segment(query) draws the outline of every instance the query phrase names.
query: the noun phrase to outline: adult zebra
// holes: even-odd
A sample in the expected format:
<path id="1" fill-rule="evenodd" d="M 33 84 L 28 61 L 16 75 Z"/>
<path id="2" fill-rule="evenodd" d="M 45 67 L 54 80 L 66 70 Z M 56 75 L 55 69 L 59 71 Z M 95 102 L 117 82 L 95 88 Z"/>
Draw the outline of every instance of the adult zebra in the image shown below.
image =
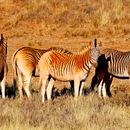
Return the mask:
<path id="1" fill-rule="evenodd" d="M 50 100 L 51 98 L 52 89 L 54 84 L 55 80 L 66 81 L 74 81 L 74 85 L 75 97 L 76 99 L 77 96 L 82 94 L 82 89 L 84 85 L 84 83 L 86 79 L 89 74 L 90 68 L 93 66 L 91 65 L 96 66 L 97 64 L 97 60 L 100 54 L 99 47 L 97 44 L 96 39 L 95 39 L 93 43 L 91 43 L 89 48 L 87 48 L 81 52 L 77 54 L 67 54 L 58 52 L 54 50 L 49 51 L 42 55 L 42 56 L 39 61 L 40 79 L 41 90 L 42 96 L 42 102 L 44 102 L 46 87 L 47 80 L 49 80 L 49 82 L 47 86 L 47 99 Z M 80 94 L 79 91 L 79 87 L 80 89 Z"/>
<path id="2" fill-rule="evenodd" d="M 108 64 L 107 68 L 104 68 L 108 70 L 107 71 L 103 71 L 103 69 L 96 69 L 96 72 L 94 77 L 93 78 L 90 90 L 92 91 L 94 90 L 94 86 L 98 83 L 98 87 L 99 95 L 100 96 L 102 95 L 103 97 L 110 96 L 111 96 L 110 88 L 111 82 L 112 84 L 113 77 L 120 78 L 130 78 L 130 51 L 124 52 L 113 49 L 107 48 L 101 51 L 101 53 L 105 55 L 106 58 L 110 57 L 110 60 L 108 60 Z M 100 78 L 102 74 L 103 74 L 102 78 Z M 101 62 L 100 64 L 102 64 Z"/>
<path id="3" fill-rule="evenodd" d="M 38 63 L 40 58 L 43 54 L 44 53 L 51 50 L 55 50 L 59 52 L 66 53 L 72 53 L 67 50 L 59 47 L 52 47 L 48 49 L 39 49 L 28 47 L 23 47 L 19 49 L 13 54 L 13 63 L 12 61 L 13 67 L 13 79 L 14 93 L 16 90 L 17 78 L 19 82 L 18 88 L 20 95 L 21 100 L 23 97 L 23 92 L 22 90 L 24 89 L 26 94 L 29 99 L 31 99 L 32 98 L 29 88 L 32 76 L 37 77 L 35 76 L 39 76 L 38 69 Z"/>
<path id="4" fill-rule="evenodd" d="M 6 60 L 7 56 L 7 44 L 6 40 L 3 36 L 3 34 L 1 34 L 0 43 L 0 77 L 1 87 L 2 97 L 4 100 L 5 96 L 5 88 L 6 80 L 7 76 L 8 68 Z"/>

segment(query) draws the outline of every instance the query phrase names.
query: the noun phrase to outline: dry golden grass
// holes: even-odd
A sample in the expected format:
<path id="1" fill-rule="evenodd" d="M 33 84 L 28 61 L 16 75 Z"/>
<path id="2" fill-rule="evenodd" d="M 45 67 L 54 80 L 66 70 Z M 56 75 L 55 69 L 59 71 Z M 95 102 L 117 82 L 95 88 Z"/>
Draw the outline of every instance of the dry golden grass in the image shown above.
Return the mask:
<path id="1" fill-rule="evenodd" d="M 103 100 L 98 98 L 96 94 L 92 94 L 85 96 L 79 97 L 77 101 L 75 101 L 73 97 L 69 95 L 66 95 L 55 98 L 54 100 L 49 102 L 47 100 L 42 106 L 41 101 L 37 94 L 33 94 L 33 100 L 34 101 L 30 102 L 25 99 L 22 103 L 18 98 L 14 99 L 6 99 L 5 101 L 1 100 L 0 103 L 1 107 L 0 124 L 0 128 L 3 129 L 21 129 L 19 130 L 26 129 L 46 129 L 57 130 L 64 129 L 62 130 L 70 129 L 85 130 L 83 129 L 90 130 L 117 130 L 115 129 L 122 130 L 128 130 L 130 127 L 130 119 L 129 121 L 130 115 L 130 95 L 125 94 L 121 91 L 120 94 L 116 94 L 115 97 L 108 100 Z M 118 98 L 119 95 L 122 94 L 121 98 Z"/>
<path id="2" fill-rule="evenodd" d="M 25 46 L 29 46 L 39 48 L 48 48 L 54 46 L 58 46 L 66 48 L 73 52 L 76 52 L 82 49 L 91 40 L 96 37 L 98 41 L 102 41 L 104 47 L 110 47 L 121 50 L 130 50 L 130 4 L 129 0 L 81 0 L 17 0 L 0 0 L 0 33 L 3 33 L 8 39 L 8 58 L 7 60 L 9 68 L 8 79 L 8 86 L 12 86 L 12 73 L 11 58 L 14 51 L 19 48 Z M 18 93 L 15 99 L 9 98 L 7 96 L 6 100 L 0 100 L 1 111 L 0 118 L 0 129 L 13 130 L 34 129 L 39 130 L 43 129 L 56 130 L 66 129 L 79 130 L 126 130 L 130 130 L 130 86 L 127 80 L 114 79 L 111 89 L 113 96 L 111 99 L 103 100 L 98 98 L 97 94 L 92 94 L 80 97 L 76 102 L 71 95 L 65 95 L 60 97 L 56 97 L 53 101 L 45 102 L 42 106 L 41 99 L 39 89 L 37 85 L 38 79 L 34 79 L 31 88 L 33 91 L 33 101 L 29 102 L 25 95 L 25 100 L 21 103 Z M 69 86 L 68 83 L 64 84 L 64 83 L 59 82 L 55 85 L 58 87 Z M 85 87 L 87 88 L 91 82 L 92 74 L 91 74 L 86 83 Z"/>

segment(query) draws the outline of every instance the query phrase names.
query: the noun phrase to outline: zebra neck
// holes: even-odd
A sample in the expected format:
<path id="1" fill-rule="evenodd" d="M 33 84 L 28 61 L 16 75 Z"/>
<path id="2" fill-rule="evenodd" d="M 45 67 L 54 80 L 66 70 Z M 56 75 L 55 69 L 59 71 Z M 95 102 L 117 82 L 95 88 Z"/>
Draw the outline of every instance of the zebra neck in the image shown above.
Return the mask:
<path id="1" fill-rule="evenodd" d="M 91 70 L 89 69 L 93 66 L 92 65 L 90 61 L 90 57 L 88 53 L 87 52 L 84 56 L 83 54 L 83 67 L 86 71 Z"/>

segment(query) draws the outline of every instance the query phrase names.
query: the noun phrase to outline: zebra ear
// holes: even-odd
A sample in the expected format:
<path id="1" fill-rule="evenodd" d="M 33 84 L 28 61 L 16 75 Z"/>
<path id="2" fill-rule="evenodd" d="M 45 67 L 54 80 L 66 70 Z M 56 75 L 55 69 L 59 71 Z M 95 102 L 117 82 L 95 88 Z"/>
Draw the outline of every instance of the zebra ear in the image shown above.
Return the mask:
<path id="1" fill-rule="evenodd" d="M 94 48 L 98 47 L 102 47 L 102 43 L 101 42 L 97 43 L 97 39 L 95 37 L 94 41 L 89 43 L 90 47 L 96 47 Z"/>
<path id="2" fill-rule="evenodd" d="M 102 47 L 102 45 L 101 40 L 98 44 L 97 42 L 97 39 L 94 39 L 93 47 L 94 45 L 95 49 L 98 45 L 98 47 Z"/>
<path id="3" fill-rule="evenodd" d="M 102 47 L 102 43 L 101 40 L 98 44 L 99 47 Z"/>
<path id="4" fill-rule="evenodd" d="M 94 39 L 94 45 L 93 43 L 94 47 L 97 47 L 97 39 Z"/>
<path id="5" fill-rule="evenodd" d="M 94 39 L 93 46 L 93 47 L 97 48 L 95 47 L 102 47 L 102 43 L 100 42 L 97 43 L 97 39 Z"/>
<path id="6" fill-rule="evenodd" d="M 97 39 L 94 39 L 94 41 L 89 43 L 90 47 L 97 47 Z"/>
<path id="7" fill-rule="evenodd" d="M 92 44 L 91 42 L 91 46 L 96 48 L 97 46 L 97 39 L 95 38 L 93 42 Z"/>

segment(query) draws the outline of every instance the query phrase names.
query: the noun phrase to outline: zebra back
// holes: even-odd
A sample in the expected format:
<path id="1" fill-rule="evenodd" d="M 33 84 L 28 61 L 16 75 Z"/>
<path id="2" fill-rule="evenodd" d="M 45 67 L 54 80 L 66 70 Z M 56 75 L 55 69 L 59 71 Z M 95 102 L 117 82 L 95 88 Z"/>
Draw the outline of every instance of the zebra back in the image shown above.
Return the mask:
<path id="1" fill-rule="evenodd" d="M 128 67 L 130 63 L 130 51 L 124 52 L 113 49 L 107 48 L 103 50 L 102 53 L 104 53 L 106 58 L 111 57 L 111 60 L 107 63 L 109 64 L 108 68 L 108 72 L 115 76 L 120 77 L 128 77 L 130 72 L 127 71 L 129 71 L 128 68 Z"/>
<path id="2" fill-rule="evenodd" d="M 39 60 L 43 54 L 44 53 L 51 50 L 54 50 L 61 53 L 71 54 L 71 52 L 66 49 L 65 49 L 58 47 L 52 47 L 48 49 L 39 49 L 28 47 L 23 47 L 19 49 L 14 53 L 13 58 L 13 62 L 15 58 L 15 57 L 20 54 L 20 55 L 24 55 L 22 56 L 26 58 L 28 57 L 28 61 L 29 60 L 36 62 L 37 65 Z"/>

